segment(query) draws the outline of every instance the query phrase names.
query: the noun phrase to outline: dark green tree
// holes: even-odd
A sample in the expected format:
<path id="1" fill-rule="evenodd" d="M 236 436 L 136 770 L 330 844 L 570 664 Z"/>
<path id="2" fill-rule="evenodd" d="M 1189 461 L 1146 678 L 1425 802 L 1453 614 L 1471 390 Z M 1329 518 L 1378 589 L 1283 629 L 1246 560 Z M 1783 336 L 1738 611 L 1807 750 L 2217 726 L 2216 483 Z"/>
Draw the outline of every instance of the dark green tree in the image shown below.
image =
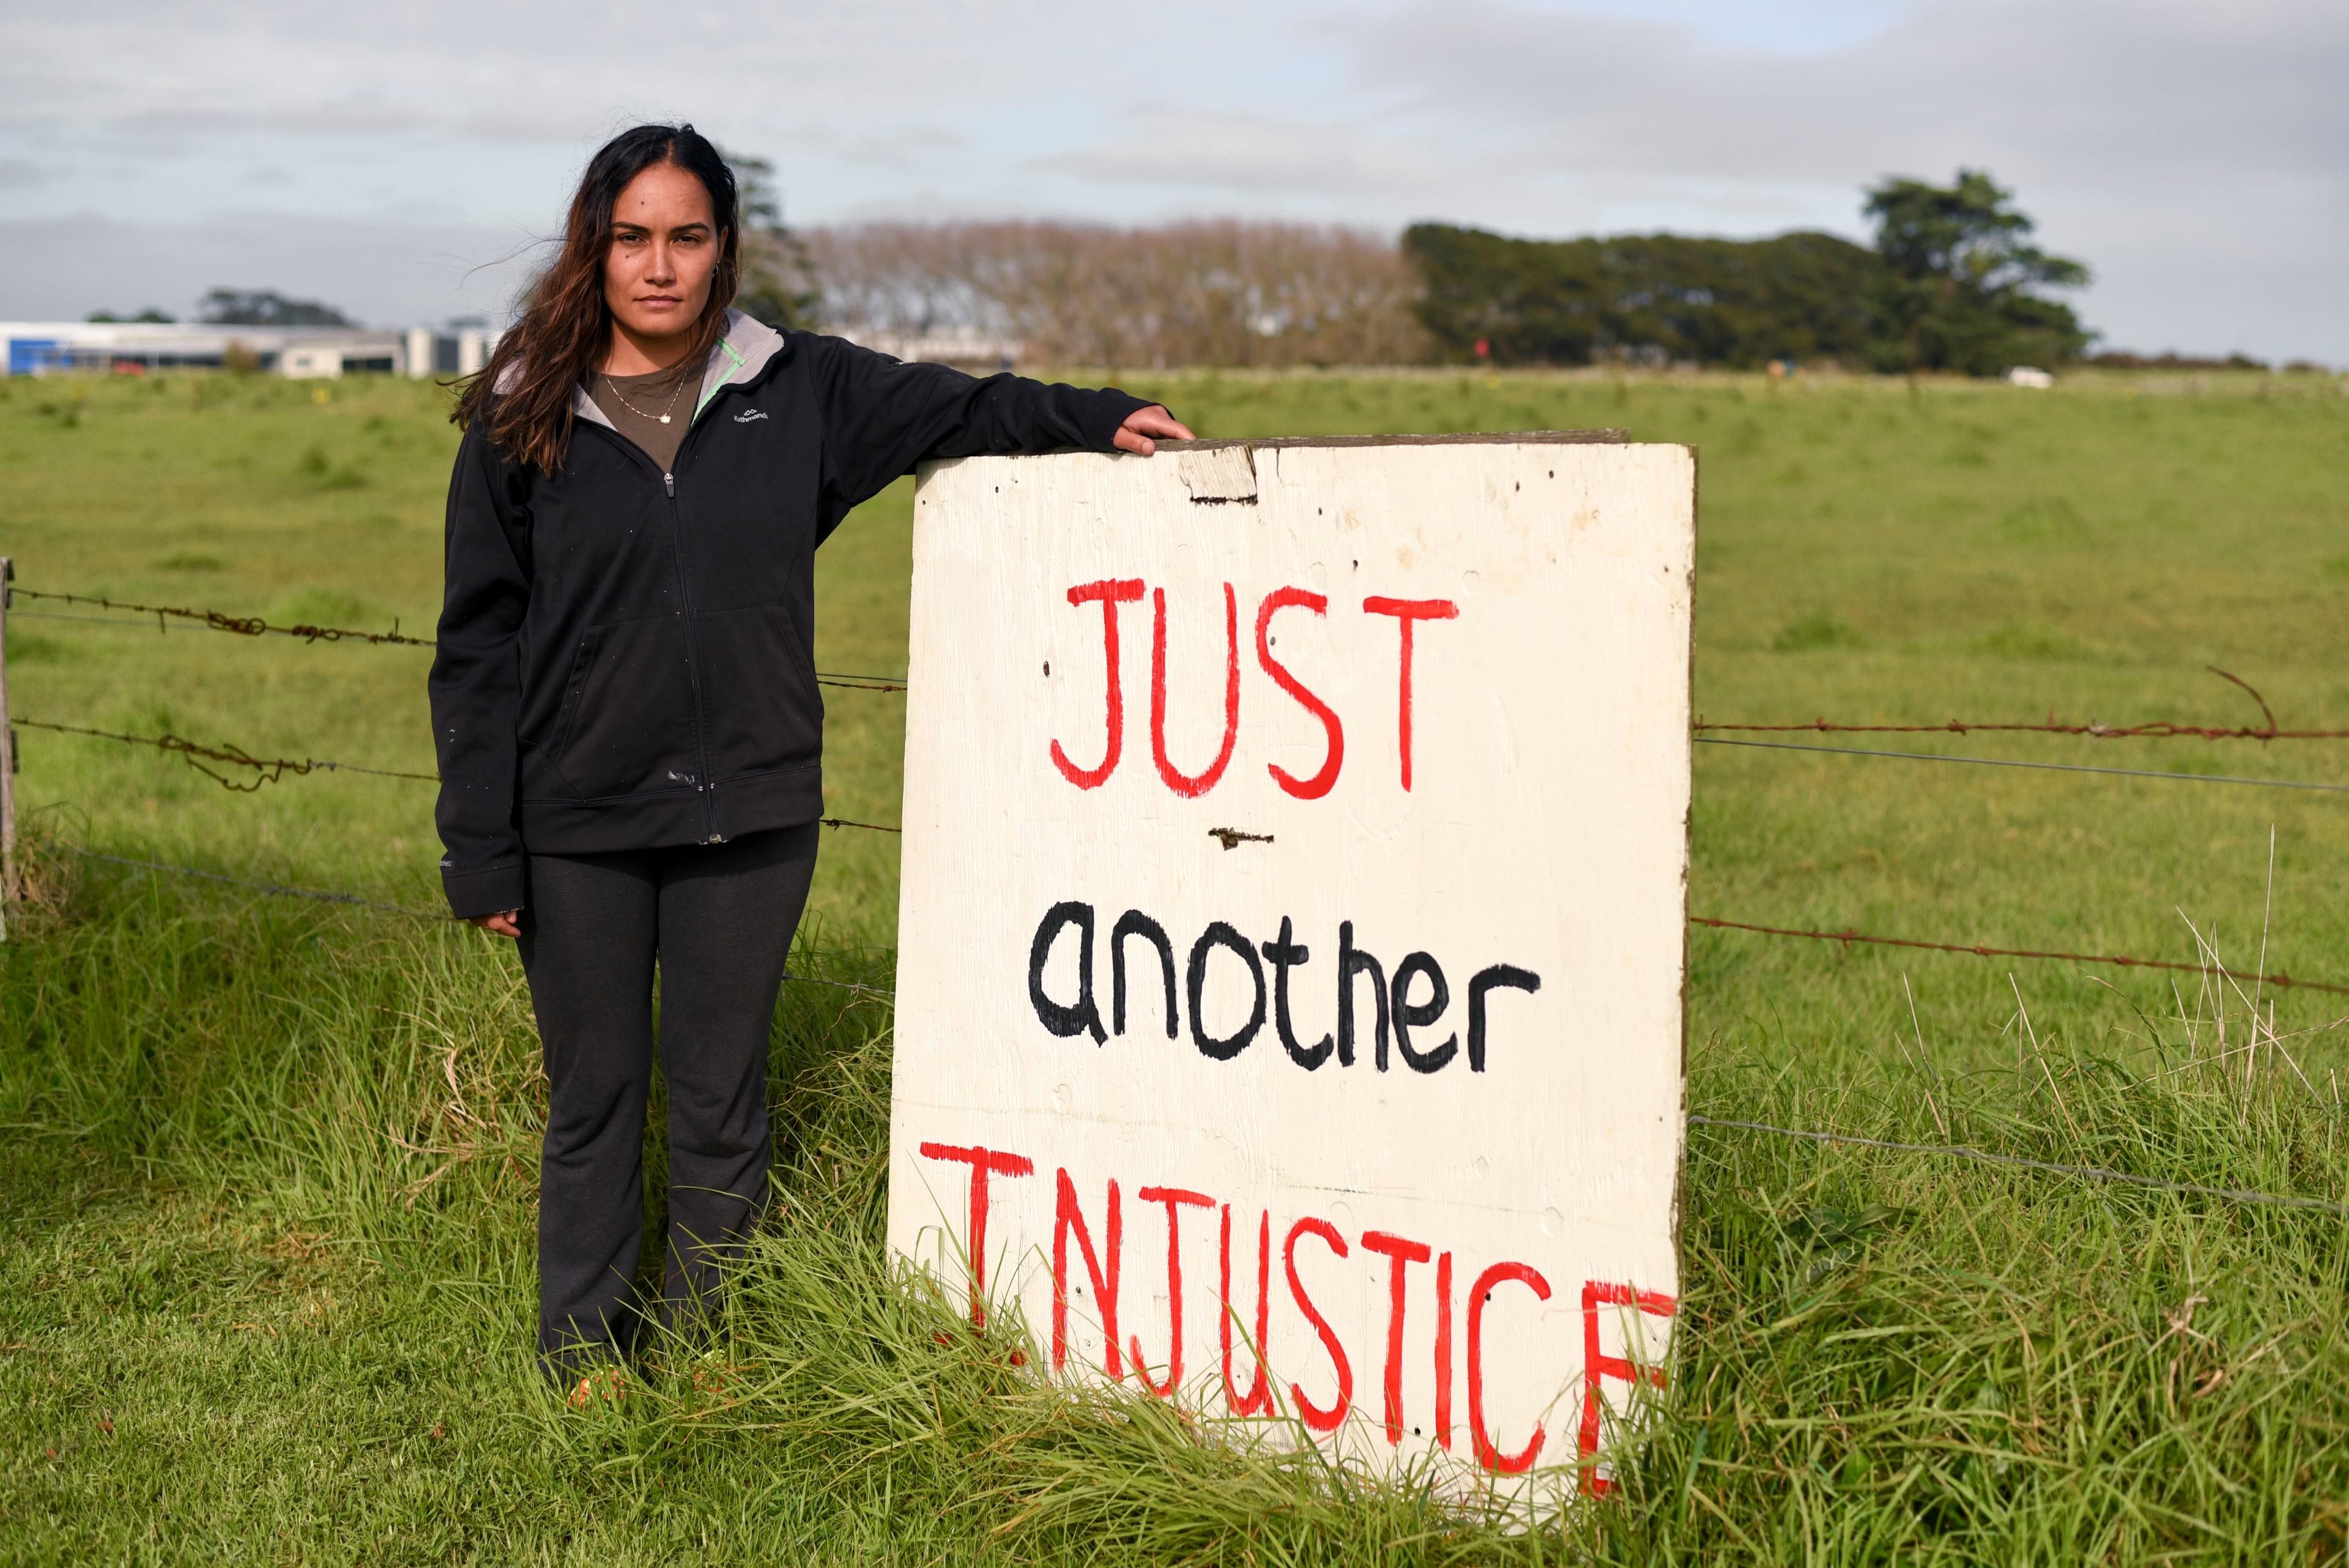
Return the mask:
<path id="1" fill-rule="evenodd" d="M 1548 241 L 1519 239 L 1444 224 L 1421 223 L 1407 229 L 1401 243 L 1423 286 L 1417 314 L 1445 358 L 1472 361 L 1481 339 L 1493 363 L 1575 365 L 1610 359 L 1754 367 L 1774 358 L 1858 360 L 1868 348 L 1867 321 L 1858 303 L 1881 264 L 1868 249 L 1828 234 L 1801 231 L 1749 242 L 1658 234 Z"/>
<path id="2" fill-rule="evenodd" d="M 94 324 L 173 324 L 177 318 L 151 306 L 132 316 L 119 316 L 108 310 L 93 311 L 86 319 Z"/>
<path id="3" fill-rule="evenodd" d="M 338 309 L 318 301 L 289 298 L 272 289 L 241 290 L 215 286 L 202 300 L 198 319 L 205 324 L 256 326 L 278 327 L 350 327 L 357 325 Z"/>
<path id="4" fill-rule="evenodd" d="M 763 156 L 725 155 L 736 176 L 740 223 L 740 276 L 735 306 L 756 319 L 781 327 L 809 327 L 816 323 L 820 300 L 811 261 L 803 243 L 785 225 L 773 163 Z"/>
<path id="5" fill-rule="evenodd" d="M 2091 271 L 2081 262 L 2047 254 L 2029 243 L 2033 224 L 1987 172 L 1961 169 L 1947 188 L 1908 178 L 1889 178 L 1868 191 L 1865 210 L 1877 224 L 1877 251 L 1883 263 L 1865 296 L 1872 360 L 1881 370 L 1910 372 L 1941 369 L 1990 376 L 2019 364 L 2052 364 L 2079 358 L 2092 340 L 2070 306 L 2039 291 L 2085 286 Z"/>
<path id="6" fill-rule="evenodd" d="M 1447 358 L 1471 360 L 1480 341 L 1497 362 L 1506 364 L 1581 364 L 1589 361 L 1599 334 L 1601 285 L 1591 257 L 1568 243 L 1524 240 L 1449 224 L 1418 223 L 1407 228 L 1401 243 L 1423 285 L 1416 307 L 1422 322 Z"/>

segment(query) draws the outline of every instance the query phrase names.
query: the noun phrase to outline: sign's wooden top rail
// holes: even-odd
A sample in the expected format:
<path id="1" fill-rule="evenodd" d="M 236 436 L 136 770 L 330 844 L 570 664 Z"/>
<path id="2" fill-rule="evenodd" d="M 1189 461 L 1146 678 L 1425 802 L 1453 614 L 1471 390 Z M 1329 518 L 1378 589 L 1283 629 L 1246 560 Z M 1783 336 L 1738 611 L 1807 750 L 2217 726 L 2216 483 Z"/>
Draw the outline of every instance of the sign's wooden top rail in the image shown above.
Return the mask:
<path id="1" fill-rule="evenodd" d="M 1268 450 L 1293 448 L 1357 448 L 1464 444 L 1610 444 L 1629 441 L 1629 431 L 1621 427 L 1602 429 L 1429 434 L 1382 434 L 1242 439 L 1161 440 L 1155 443 L 1161 451 L 1177 452 L 1237 448 Z"/>

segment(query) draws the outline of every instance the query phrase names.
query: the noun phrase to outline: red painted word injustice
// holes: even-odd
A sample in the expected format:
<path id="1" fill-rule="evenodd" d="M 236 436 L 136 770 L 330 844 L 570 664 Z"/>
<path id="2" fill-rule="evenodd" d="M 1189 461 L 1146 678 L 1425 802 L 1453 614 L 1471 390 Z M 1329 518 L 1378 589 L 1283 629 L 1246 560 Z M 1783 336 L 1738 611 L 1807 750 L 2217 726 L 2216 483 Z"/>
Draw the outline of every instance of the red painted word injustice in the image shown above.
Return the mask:
<path id="1" fill-rule="evenodd" d="M 1169 1338 L 1163 1358 L 1147 1353 L 1138 1335 L 1120 1334 L 1125 1211 L 1120 1181 L 1108 1179 L 1095 1222 L 1067 1168 L 1054 1168 L 1050 1366 L 1057 1374 L 1069 1363 L 1071 1252 L 1084 1272 L 1076 1293 L 1089 1294 L 1102 1337 L 1102 1371 L 1113 1381 L 1132 1373 L 1153 1396 L 1172 1397 L 1185 1373 L 1184 1210 L 1196 1209 L 1216 1214 L 1221 1390 L 1228 1411 L 1238 1417 L 1278 1413 L 1271 1374 L 1263 1357 L 1277 1311 L 1296 1313 L 1317 1337 L 1335 1380 L 1334 1398 L 1321 1405 L 1291 1380 L 1287 1406 L 1312 1432 L 1332 1434 L 1355 1407 L 1355 1369 L 1349 1348 L 1309 1294 L 1298 1269 L 1300 1248 L 1318 1247 L 1340 1260 L 1382 1258 L 1390 1306 L 1380 1366 L 1379 1420 L 1389 1445 L 1397 1447 L 1415 1413 L 1406 1409 L 1403 1393 L 1404 1346 L 1413 1266 L 1433 1264 L 1427 1308 L 1434 1314 L 1433 1410 L 1424 1413 L 1438 1446 L 1450 1452 L 1455 1442 L 1454 1389 L 1464 1383 L 1468 1445 L 1478 1466 L 1499 1474 L 1521 1474 L 1535 1466 L 1548 1439 L 1542 1422 L 1506 1438 L 1494 1432 L 1486 1412 L 1486 1314 L 1521 1309 L 1550 1300 L 1553 1285 L 1536 1267 L 1519 1261 L 1494 1261 L 1475 1272 L 1464 1297 L 1455 1298 L 1455 1255 L 1427 1241 L 1372 1229 L 1350 1239 L 1327 1219 L 1303 1215 L 1289 1221 L 1276 1248 L 1271 1211 L 1260 1209 L 1256 1230 L 1254 1303 L 1234 1293 L 1234 1207 L 1203 1192 L 1164 1185 L 1142 1186 L 1133 1195 L 1140 1203 L 1164 1208 Z M 1602 1315 L 1614 1308 L 1669 1319 L 1677 1308 L 1673 1297 L 1618 1282 L 1581 1282 L 1584 1401 L 1577 1437 L 1587 1490 L 1604 1490 L 1608 1484 L 1589 1464 L 1601 1438 L 1602 1380 L 1666 1382 L 1662 1367 L 1601 1352 Z M 995 1182 L 1040 1175 L 1033 1159 L 1008 1151 L 924 1141 L 922 1158 L 968 1168 L 969 1312 L 975 1326 L 985 1326 L 988 1218 Z M 1277 1249 L 1288 1289 L 1277 1309 L 1270 1272 Z M 1235 1374 L 1235 1324 L 1241 1326 L 1247 1387 Z"/>

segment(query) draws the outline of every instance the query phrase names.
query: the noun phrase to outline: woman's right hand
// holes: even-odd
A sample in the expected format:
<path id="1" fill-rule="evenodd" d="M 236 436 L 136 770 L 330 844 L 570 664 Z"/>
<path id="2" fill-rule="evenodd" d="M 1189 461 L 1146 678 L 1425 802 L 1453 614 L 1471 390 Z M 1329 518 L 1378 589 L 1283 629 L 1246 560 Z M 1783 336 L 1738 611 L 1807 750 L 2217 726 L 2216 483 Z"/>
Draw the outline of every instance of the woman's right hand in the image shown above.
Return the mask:
<path id="1" fill-rule="evenodd" d="M 511 939 L 518 939 L 519 933 L 517 921 L 520 912 L 518 909 L 487 916 L 470 918 L 467 922 L 485 931 Z"/>

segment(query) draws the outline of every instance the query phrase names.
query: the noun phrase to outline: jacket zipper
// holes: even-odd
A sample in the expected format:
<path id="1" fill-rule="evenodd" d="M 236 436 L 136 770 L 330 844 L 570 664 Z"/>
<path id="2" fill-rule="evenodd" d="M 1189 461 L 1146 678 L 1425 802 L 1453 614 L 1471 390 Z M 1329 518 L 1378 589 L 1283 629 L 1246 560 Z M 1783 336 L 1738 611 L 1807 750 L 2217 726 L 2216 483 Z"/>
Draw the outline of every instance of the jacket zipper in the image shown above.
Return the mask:
<path id="1" fill-rule="evenodd" d="M 662 474 L 670 515 L 673 558 L 680 594 L 687 659 L 693 702 L 698 760 L 700 772 L 695 785 L 703 801 L 705 844 L 723 842 L 714 829 L 714 806 L 707 742 L 707 721 L 699 675 L 693 602 L 682 553 L 681 523 L 676 501 L 676 484 L 673 470 Z"/>
<path id="2" fill-rule="evenodd" d="M 715 830 L 714 787 L 709 769 L 705 704 L 700 681 L 692 596 L 683 557 L 681 521 L 677 504 L 674 457 L 670 468 L 661 474 L 670 516 L 673 562 L 679 591 L 689 683 L 693 701 L 697 755 L 701 773 L 695 785 L 703 801 L 704 844 L 726 842 Z M 695 410 L 677 456 L 681 457 L 698 428 L 701 417 L 717 400 L 714 396 Z M 634 459 L 652 468 L 651 461 L 639 446 L 614 430 L 611 436 Z"/>

